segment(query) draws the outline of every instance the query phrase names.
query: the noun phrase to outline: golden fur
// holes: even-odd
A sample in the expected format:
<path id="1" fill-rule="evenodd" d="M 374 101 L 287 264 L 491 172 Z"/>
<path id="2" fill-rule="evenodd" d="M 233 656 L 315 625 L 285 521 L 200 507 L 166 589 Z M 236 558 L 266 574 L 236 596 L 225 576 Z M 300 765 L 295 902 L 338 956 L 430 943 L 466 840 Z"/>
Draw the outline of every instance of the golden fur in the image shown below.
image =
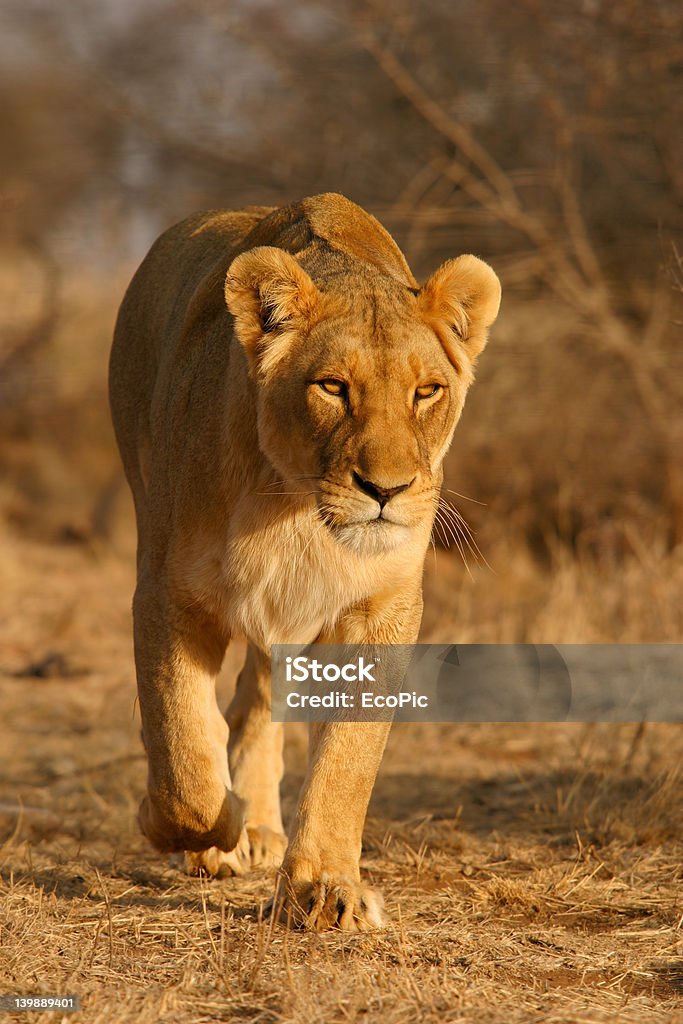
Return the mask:
<path id="1" fill-rule="evenodd" d="M 284 208 L 213 212 L 191 218 L 168 230 L 155 244 L 129 286 L 117 322 L 110 369 L 110 397 L 116 433 L 135 503 L 138 529 L 138 582 L 134 600 L 135 651 L 144 741 L 148 757 L 148 793 L 140 809 L 140 826 L 158 850 L 185 851 L 189 869 L 240 874 L 251 865 L 281 863 L 278 909 L 309 927 L 369 928 L 382 924 L 381 900 L 360 882 L 359 863 L 363 822 L 389 728 L 383 724 L 319 724 L 311 729 L 309 768 L 287 844 L 282 825 L 278 792 L 282 769 L 282 727 L 270 721 L 269 650 L 273 642 L 415 642 L 422 614 L 421 578 L 442 477 L 441 466 L 501 296 L 497 277 L 487 265 L 470 255 L 445 262 L 420 289 L 394 241 L 376 220 L 342 196 L 327 193 Z M 216 704 L 214 685 L 228 642 L 245 636 L 249 652 L 225 721 Z"/>

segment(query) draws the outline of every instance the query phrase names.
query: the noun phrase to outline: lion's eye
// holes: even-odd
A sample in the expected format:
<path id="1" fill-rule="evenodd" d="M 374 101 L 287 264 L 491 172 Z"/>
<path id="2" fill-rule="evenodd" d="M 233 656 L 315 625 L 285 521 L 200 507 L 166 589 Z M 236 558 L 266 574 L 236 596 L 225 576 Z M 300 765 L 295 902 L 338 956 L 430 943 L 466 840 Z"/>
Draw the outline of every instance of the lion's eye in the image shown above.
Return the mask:
<path id="1" fill-rule="evenodd" d="M 318 385 L 328 394 L 342 397 L 346 395 L 347 388 L 346 384 L 342 381 L 334 379 L 325 379 L 318 382 Z"/>
<path id="2" fill-rule="evenodd" d="M 434 396 L 441 390 L 442 386 L 436 383 L 434 384 L 430 384 L 417 387 L 415 394 L 416 400 L 426 399 Z"/>

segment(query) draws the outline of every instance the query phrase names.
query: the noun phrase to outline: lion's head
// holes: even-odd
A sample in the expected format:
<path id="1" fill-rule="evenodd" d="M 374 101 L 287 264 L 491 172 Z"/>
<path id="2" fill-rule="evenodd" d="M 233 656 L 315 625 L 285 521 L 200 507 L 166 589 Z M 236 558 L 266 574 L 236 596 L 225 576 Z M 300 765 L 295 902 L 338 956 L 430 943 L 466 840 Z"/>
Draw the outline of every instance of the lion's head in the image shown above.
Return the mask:
<path id="1" fill-rule="evenodd" d="M 420 289 L 402 275 L 384 272 L 381 266 L 329 248 L 298 259 L 283 249 L 261 245 L 238 256 L 229 268 L 225 299 L 234 318 L 237 336 L 246 353 L 257 394 L 259 440 L 263 452 L 287 485 L 285 490 L 317 502 L 319 514 L 337 540 L 359 552 L 374 553 L 392 549 L 416 530 L 432 524 L 441 476 L 441 466 L 473 376 L 473 367 L 500 306 L 500 283 L 490 266 L 470 254 L 445 262 Z"/>

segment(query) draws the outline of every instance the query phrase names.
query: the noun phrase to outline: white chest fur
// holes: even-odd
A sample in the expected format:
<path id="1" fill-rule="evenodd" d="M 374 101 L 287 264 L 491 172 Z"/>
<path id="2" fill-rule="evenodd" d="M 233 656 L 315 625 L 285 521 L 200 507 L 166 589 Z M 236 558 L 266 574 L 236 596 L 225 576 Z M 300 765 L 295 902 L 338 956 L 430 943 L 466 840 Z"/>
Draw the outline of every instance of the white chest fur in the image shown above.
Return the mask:
<path id="1" fill-rule="evenodd" d="M 227 523 L 224 535 L 210 539 L 197 533 L 183 550 L 181 579 L 192 600 L 208 607 L 222 619 L 230 636 L 241 635 L 265 651 L 274 643 L 310 643 L 325 629 L 331 628 L 347 608 L 393 586 L 401 586 L 410 575 L 420 574 L 423 553 L 418 539 L 407 536 L 403 543 L 381 553 L 365 554 L 338 542 L 316 513 L 314 504 L 303 508 L 280 500 L 258 502 L 251 497 L 238 505 Z"/>
<path id="2" fill-rule="evenodd" d="M 225 584 L 228 592 L 227 611 L 232 631 L 241 633 L 258 645 L 267 648 L 273 643 L 307 643 L 313 641 L 323 628 L 331 626 L 345 608 L 367 596 L 372 590 L 373 573 L 372 566 L 336 543 L 327 528 L 311 510 L 286 510 L 268 516 L 256 527 L 248 525 L 255 521 L 245 514 L 238 515 L 231 526 L 223 568 Z"/>

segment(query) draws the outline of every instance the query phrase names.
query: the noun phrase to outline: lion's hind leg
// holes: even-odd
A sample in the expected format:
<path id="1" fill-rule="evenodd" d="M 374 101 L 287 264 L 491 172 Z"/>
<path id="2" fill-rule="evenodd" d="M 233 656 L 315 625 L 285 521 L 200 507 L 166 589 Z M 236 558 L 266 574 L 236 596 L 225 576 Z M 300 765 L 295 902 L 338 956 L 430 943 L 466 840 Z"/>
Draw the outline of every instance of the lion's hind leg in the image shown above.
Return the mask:
<path id="1" fill-rule="evenodd" d="M 244 666 L 238 678 L 235 695 L 227 712 L 230 734 L 228 749 L 230 767 L 235 791 L 246 803 L 246 825 L 251 866 L 257 868 L 271 868 L 280 866 L 287 844 L 281 816 L 279 787 L 283 772 L 283 724 L 271 721 L 271 690 L 269 657 L 250 644 Z"/>

